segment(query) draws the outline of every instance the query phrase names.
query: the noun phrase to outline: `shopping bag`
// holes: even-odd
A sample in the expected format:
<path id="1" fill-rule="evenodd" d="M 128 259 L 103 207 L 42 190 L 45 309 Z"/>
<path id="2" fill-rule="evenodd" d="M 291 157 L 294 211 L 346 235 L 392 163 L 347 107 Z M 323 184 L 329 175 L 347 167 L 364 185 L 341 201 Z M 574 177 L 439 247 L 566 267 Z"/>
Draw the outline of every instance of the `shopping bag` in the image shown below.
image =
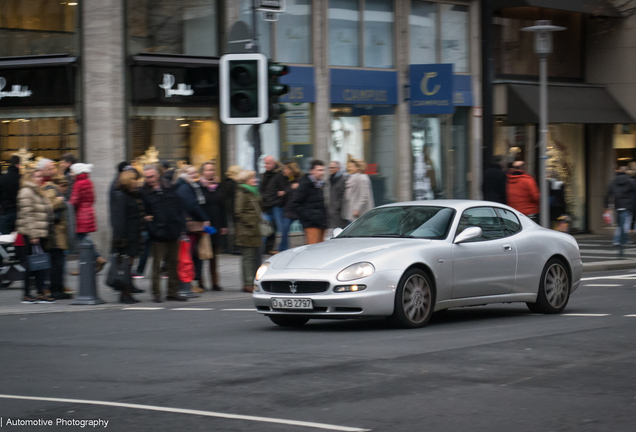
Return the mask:
<path id="1" fill-rule="evenodd" d="M 193 261 L 191 256 L 190 249 L 191 246 L 188 238 L 184 236 L 180 238 L 179 245 L 178 262 L 177 269 L 177 273 L 180 281 L 183 282 L 188 283 L 193 281 L 195 277 L 195 270 Z"/>
<path id="2" fill-rule="evenodd" d="M 129 284 L 132 285 L 132 279 L 130 271 L 130 267 L 128 261 L 128 257 L 120 254 L 111 254 L 111 263 L 107 277 L 106 284 L 116 290 L 120 291 Z"/>
<path id="3" fill-rule="evenodd" d="M 40 271 L 49 269 L 51 266 L 50 255 L 44 252 L 40 244 L 32 246 L 32 254 L 27 256 L 27 267 L 30 272 Z"/>
<path id="4" fill-rule="evenodd" d="M 270 221 L 267 220 L 263 218 L 261 218 L 259 225 L 260 236 L 263 237 L 270 237 L 273 233 L 274 235 L 274 229 Z"/>
<path id="5" fill-rule="evenodd" d="M 213 251 L 211 243 L 210 235 L 206 234 L 202 234 L 199 238 L 198 245 L 198 258 L 201 260 L 208 260 L 213 258 Z"/>
<path id="6" fill-rule="evenodd" d="M 611 210 L 606 210 L 603 214 L 603 219 L 605 224 L 608 225 L 613 225 L 614 223 L 613 211 Z"/>

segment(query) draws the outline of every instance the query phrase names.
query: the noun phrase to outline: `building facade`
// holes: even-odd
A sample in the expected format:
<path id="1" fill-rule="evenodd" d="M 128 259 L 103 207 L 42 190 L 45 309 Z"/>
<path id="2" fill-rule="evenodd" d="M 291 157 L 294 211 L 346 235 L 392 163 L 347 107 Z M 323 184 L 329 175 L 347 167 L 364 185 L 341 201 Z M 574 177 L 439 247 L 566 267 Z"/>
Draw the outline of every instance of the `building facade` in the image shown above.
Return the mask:
<path id="1" fill-rule="evenodd" d="M 262 171 L 262 158 L 269 154 L 283 161 L 297 161 L 304 171 L 312 159 L 337 160 L 344 165 L 350 157 L 366 160 L 376 204 L 413 199 L 450 198 L 478 198 L 481 165 L 479 107 L 479 5 L 478 1 L 365 0 L 287 0 L 285 10 L 274 23 L 256 17 L 259 49 L 272 60 L 289 65 L 290 73 L 282 79 L 291 89 L 282 99 L 288 111 L 279 120 L 259 126 L 260 140 L 256 139 L 254 127 L 221 125 L 219 118 L 218 83 L 218 57 L 227 52 L 228 36 L 235 21 L 252 22 L 252 0 L 80 0 L 71 2 L 47 0 L 8 0 L 0 2 L 0 156 L 4 161 L 17 152 L 26 159 L 41 157 L 56 159 L 69 151 L 85 162 L 95 164 L 92 176 L 96 189 L 99 232 L 94 236 L 101 246 L 108 242 L 107 190 L 118 162 L 133 159 L 139 164 L 160 160 L 195 164 L 214 159 L 222 172 L 231 164 Z"/>

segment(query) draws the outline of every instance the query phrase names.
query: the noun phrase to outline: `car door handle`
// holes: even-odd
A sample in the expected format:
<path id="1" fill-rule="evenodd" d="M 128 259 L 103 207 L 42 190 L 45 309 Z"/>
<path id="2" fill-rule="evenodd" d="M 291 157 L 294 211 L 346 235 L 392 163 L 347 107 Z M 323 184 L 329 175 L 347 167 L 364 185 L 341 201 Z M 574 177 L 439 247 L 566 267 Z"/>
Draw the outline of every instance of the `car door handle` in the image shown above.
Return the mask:
<path id="1" fill-rule="evenodd" d="M 503 249 L 505 252 L 509 252 L 513 250 L 512 246 L 510 245 L 503 245 Z"/>

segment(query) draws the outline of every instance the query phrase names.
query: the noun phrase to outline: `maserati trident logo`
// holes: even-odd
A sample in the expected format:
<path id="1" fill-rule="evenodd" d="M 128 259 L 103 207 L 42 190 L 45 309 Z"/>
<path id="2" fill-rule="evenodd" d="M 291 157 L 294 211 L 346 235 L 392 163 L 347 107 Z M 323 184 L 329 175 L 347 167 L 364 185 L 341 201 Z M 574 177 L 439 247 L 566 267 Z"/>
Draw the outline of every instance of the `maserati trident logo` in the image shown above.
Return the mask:
<path id="1" fill-rule="evenodd" d="M 296 293 L 297 291 L 297 284 L 296 286 L 295 282 L 291 282 L 290 286 L 289 286 L 291 294 L 292 293 Z"/>

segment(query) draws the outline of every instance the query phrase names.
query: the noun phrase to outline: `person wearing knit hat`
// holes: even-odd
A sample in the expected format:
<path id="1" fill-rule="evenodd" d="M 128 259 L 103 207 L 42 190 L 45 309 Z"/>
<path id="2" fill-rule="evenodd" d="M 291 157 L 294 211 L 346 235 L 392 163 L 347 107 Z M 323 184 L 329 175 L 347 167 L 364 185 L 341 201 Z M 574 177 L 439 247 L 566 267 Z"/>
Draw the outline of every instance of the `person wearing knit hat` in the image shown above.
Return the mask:
<path id="1" fill-rule="evenodd" d="M 97 231 L 97 227 L 94 206 L 94 187 L 92 182 L 89 177 L 93 167 L 93 164 L 75 163 L 70 168 L 71 173 L 75 180 L 69 202 L 74 206 L 76 218 L 76 230 L 78 242 L 86 238 L 90 242 L 88 234 Z M 96 272 L 101 271 L 106 263 L 106 260 L 95 249 L 95 268 Z"/>

